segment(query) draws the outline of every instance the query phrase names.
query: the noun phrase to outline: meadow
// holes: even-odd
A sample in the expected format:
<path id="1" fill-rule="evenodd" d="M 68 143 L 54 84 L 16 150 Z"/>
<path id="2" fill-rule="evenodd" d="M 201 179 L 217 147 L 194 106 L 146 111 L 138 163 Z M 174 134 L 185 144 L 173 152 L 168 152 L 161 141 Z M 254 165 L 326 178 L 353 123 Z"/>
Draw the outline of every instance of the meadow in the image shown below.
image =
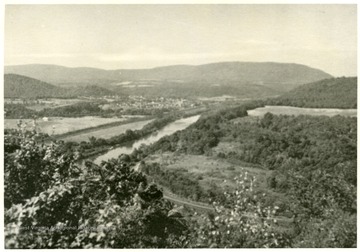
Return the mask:
<path id="1" fill-rule="evenodd" d="M 247 172 L 249 176 L 253 176 L 256 177 L 258 188 L 265 191 L 267 186 L 267 179 L 273 171 L 271 171 L 264 169 L 257 165 L 239 161 L 235 162 L 220 158 L 202 155 L 195 155 L 183 154 L 177 155 L 170 152 L 165 153 L 149 155 L 145 160 L 146 164 L 157 163 L 165 170 L 167 170 L 181 173 L 185 176 L 197 180 L 201 188 L 205 191 L 210 190 L 215 185 L 225 191 L 235 189 L 236 185 L 234 178 L 240 174 Z"/>
<path id="2" fill-rule="evenodd" d="M 224 189 L 228 187 L 234 187 L 235 185 L 232 179 L 236 176 L 242 171 L 250 173 L 248 175 L 256 176 L 260 181 L 264 182 L 266 177 L 269 172 L 268 170 L 262 169 L 251 164 L 235 164 L 231 163 L 224 159 L 212 157 L 201 155 L 189 155 L 183 154 L 176 156 L 169 153 L 166 154 L 161 154 L 158 156 L 160 160 L 160 164 L 165 165 L 167 169 L 182 169 L 187 172 L 190 173 L 201 180 L 200 184 L 205 187 L 212 183 L 216 183 Z"/>
<path id="3" fill-rule="evenodd" d="M 47 121 L 42 119 L 36 119 L 36 129 L 38 132 L 45 133 L 51 135 L 63 134 L 69 132 L 73 131 L 97 126 L 110 123 L 124 121 L 128 119 L 122 118 L 103 118 L 91 116 L 87 116 L 83 117 L 77 117 L 73 118 L 61 117 L 49 117 Z M 4 119 L 4 129 L 11 128 L 15 129 L 18 128 L 17 124 L 19 123 L 19 119 Z M 21 119 L 22 127 L 27 130 L 32 130 L 35 128 L 33 119 Z"/>

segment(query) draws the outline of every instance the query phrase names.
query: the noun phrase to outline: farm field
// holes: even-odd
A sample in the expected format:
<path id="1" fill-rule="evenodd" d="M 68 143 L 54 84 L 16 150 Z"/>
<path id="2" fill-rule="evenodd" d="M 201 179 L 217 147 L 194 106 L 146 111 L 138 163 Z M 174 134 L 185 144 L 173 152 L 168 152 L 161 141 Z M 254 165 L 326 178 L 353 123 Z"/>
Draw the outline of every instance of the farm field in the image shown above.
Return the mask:
<path id="1" fill-rule="evenodd" d="M 108 128 L 101 129 L 92 131 L 90 132 L 86 132 L 80 133 L 75 135 L 62 138 L 61 139 L 65 141 L 72 141 L 77 142 L 86 141 L 92 136 L 96 138 L 102 138 L 107 139 L 120 134 L 124 133 L 129 129 L 134 130 L 138 130 L 140 129 L 147 124 L 153 120 L 142 120 L 144 121 L 139 121 L 120 125 Z M 122 119 L 125 120 L 127 119 Z"/>
<path id="2" fill-rule="evenodd" d="M 36 111 L 40 111 L 47 108 L 47 109 L 60 107 L 64 106 L 68 106 L 77 103 L 87 101 L 89 100 L 84 99 L 78 99 L 80 98 L 74 99 L 67 99 L 53 98 L 50 98 L 46 99 L 38 99 L 35 101 L 28 101 L 24 102 L 23 100 L 19 99 L 5 99 L 5 103 L 10 104 L 21 104 L 25 105 L 28 109 L 31 109 Z"/>
<path id="3" fill-rule="evenodd" d="M 285 115 L 299 115 L 304 114 L 302 115 L 323 116 L 321 115 L 328 116 L 334 116 L 338 115 L 345 116 L 356 117 L 357 115 L 357 109 L 336 109 L 314 108 L 304 108 L 285 106 L 264 106 L 266 107 L 257 108 L 253 110 L 249 110 L 248 113 L 249 116 L 262 116 L 269 112 L 273 114 L 280 115 L 280 114 Z"/>
<path id="4" fill-rule="evenodd" d="M 37 123 L 36 130 L 40 132 L 45 133 L 52 135 L 62 134 L 73 131 L 97 126 L 114 122 L 124 121 L 128 119 L 122 118 L 104 118 L 89 116 L 84 117 L 73 118 L 59 117 L 51 117 L 46 121 L 39 119 L 35 122 Z M 16 129 L 19 121 L 19 119 L 4 119 L 4 129 L 11 128 Z M 21 119 L 23 126 L 26 130 L 32 130 L 35 128 L 33 119 Z"/>

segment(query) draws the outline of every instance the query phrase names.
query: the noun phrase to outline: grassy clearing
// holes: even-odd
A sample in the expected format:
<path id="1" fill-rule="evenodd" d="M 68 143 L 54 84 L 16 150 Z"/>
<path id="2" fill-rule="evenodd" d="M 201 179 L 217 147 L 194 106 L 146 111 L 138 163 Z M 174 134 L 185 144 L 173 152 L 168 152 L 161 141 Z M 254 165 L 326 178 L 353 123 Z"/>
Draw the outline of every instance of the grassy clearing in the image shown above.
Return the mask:
<path id="1" fill-rule="evenodd" d="M 148 157 L 145 161 L 149 163 L 154 162 L 158 163 L 166 169 L 173 169 L 180 170 L 187 173 L 190 173 L 193 177 L 198 179 L 201 186 L 205 189 L 210 188 L 211 184 L 214 183 L 224 189 L 230 189 L 235 187 L 235 183 L 234 178 L 239 175 L 242 171 L 245 172 L 247 171 L 249 175 L 256 176 L 260 188 L 266 188 L 266 179 L 271 172 L 249 164 L 243 163 L 234 164 L 222 159 L 200 155 L 175 155 L 172 153 L 164 153 L 162 154 L 155 154 Z"/>
<path id="2" fill-rule="evenodd" d="M 51 135 L 63 134 L 69 132 L 86 128 L 99 126 L 100 125 L 116 122 L 124 121 L 128 119 L 120 118 L 104 118 L 89 116 L 78 118 L 54 117 L 48 118 L 48 122 L 38 118 L 37 123 L 36 130 Z M 4 128 L 18 128 L 17 124 L 19 121 L 19 119 L 4 119 Z M 24 125 L 26 130 L 33 130 L 35 127 L 32 119 L 21 119 Z"/>
<path id="3" fill-rule="evenodd" d="M 267 178 L 271 175 L 272 171 L 264 169 L 258 166 L 240 161 L 236 162 L 218 158 L 199 155 L 184 155 L 186 154 L 176 155 L 173 153 L 164 153 L 160 154 L 155 154 L 147 157 L 145 161 L 147 163 L 159 163 L 162 169 L 171 169 L 183 172 L 185 176 L 189 176 L 198 180 L 200 186 L 205 190 L 210 189 L 212 184 L 220 187 L 224 191 L 233 191 L 236 186 L 234 178 L 247 171 L 249 176 L 255 176 L 257 182 L 255 182 L 257 192 L 266 195 L 264 205 L 276 205 L 285 209 L 289 203 L 284 194 L 272 191 L 267 186 Z M 292 217 L 292 213 L 284 210 L 277 218 L 279 225 L 275 228 L 282 232 L 293 232 Z M 178 202 L 184 201 L 187 202 L 186 206 L 201 211 L 205 209 L 200 202 L 195 202 L 175 195 L 166 188 L 163 189 L 168 199 L 176 204 L 183 205 Z M 200 207 L 195 205 L 200 204 Z"/>

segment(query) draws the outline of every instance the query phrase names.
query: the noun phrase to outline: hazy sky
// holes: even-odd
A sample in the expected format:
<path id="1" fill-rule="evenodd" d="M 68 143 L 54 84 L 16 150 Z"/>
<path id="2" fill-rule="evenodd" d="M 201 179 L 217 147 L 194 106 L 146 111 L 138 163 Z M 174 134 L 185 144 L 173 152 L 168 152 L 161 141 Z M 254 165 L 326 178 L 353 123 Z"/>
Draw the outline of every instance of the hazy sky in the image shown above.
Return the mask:
<path id="1" fill-rule="evenodd" d="M 321 69 L 335 76 L 356 76 L 357 50 L 356 5 L 6 5 L 5 10 L 5 65 L 38 63 L 63 65 L 71 67 L 84 66 L 108 69 L 129 68 L 146 68 L 174 64 L 199 64 L 223 61 L 257 61 L 290 62 L 302 64 Z"/>

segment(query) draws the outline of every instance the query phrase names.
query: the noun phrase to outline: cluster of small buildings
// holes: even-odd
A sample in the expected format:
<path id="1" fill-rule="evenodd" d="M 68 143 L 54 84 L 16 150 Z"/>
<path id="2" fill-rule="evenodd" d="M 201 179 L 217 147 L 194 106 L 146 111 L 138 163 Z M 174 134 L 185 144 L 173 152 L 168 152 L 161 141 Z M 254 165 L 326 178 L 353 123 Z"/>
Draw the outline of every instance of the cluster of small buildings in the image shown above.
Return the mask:
<path id="1" fill-rule="evenodd" d="M 189 108 L 193 108 L 200 105 L 200 103 L 192 101 L 182 98 L 168 98 L 162 97 L 150 98 L 142 96 L 129 96 L 128 100 L 122 101 L 117 101 L 113 103 L 113 109 L 121 109 L 125 110 L 130 109 L 176 109 Z"/>

